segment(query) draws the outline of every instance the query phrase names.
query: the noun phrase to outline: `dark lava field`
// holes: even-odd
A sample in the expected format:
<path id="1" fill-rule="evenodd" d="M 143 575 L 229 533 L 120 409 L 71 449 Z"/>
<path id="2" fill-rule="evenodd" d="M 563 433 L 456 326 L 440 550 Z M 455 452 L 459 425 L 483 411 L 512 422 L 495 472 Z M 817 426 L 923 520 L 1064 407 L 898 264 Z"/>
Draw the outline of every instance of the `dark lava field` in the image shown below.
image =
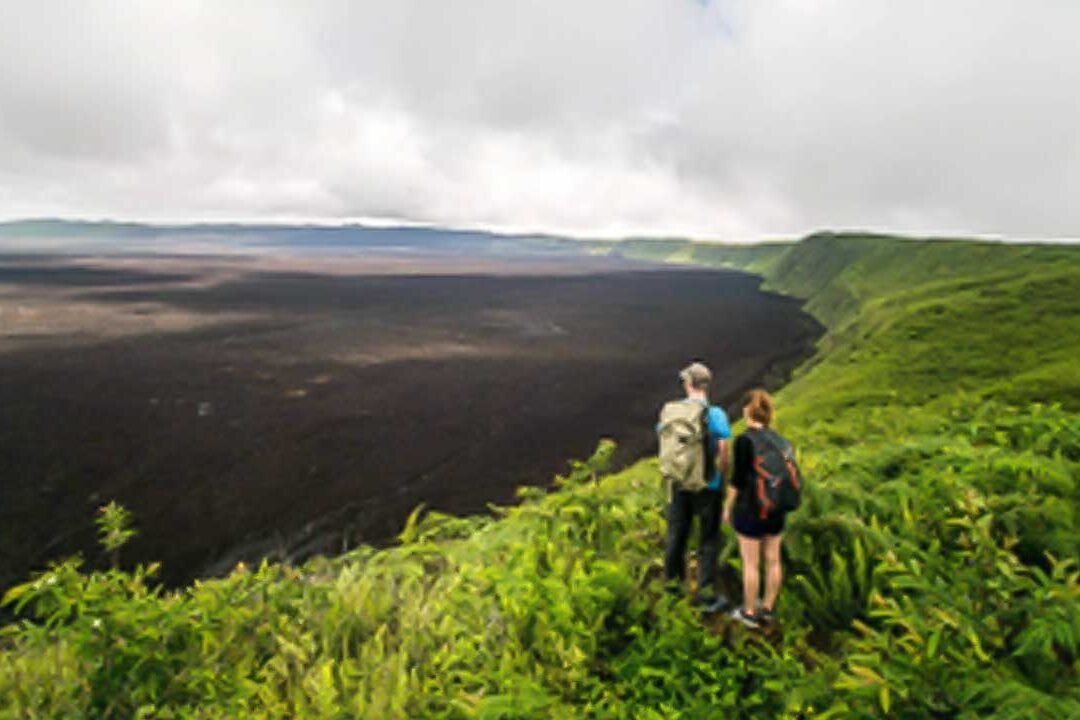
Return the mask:
<path id="1" fill-rule="evenodd" d="M 510 503 L 517 485 L 546 483 L 572 459 L 587 456 L 603 436 L 619 442 L 621 463 L 655 450 L 653 426 L 659 404 L 680 392 L 676 371 L 692 358 L 706 359 L 717 375 L 713 398 L 729 407 L 746 387 L 787 369 L 807 353 L 820 328 L 792 300 L 759 291 L 757 278 L 733 272 L 658 266 L 573 253 L 518 257 L 404 252 L 40 254 L 0 252 L 0 591 L 53 559 L 80 552 L 92 566 L 103 563 L 91 524 L 97 507 L 114 498 L 133 511 L 139 535 L 124 552 L 124 562 L 162 560 L 167 582 L 180 583 L 262 557 L 294 559 L 392 539 L 417 503 L 456 513 L 484 512 L 488 502 Z"/>

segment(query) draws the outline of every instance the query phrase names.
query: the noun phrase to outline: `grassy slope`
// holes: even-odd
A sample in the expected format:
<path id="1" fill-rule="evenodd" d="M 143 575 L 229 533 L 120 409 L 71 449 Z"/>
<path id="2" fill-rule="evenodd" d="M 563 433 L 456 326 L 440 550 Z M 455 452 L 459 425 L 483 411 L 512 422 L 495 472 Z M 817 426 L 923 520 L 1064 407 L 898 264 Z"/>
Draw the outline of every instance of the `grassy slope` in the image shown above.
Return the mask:
<path id="1" fill-rule="evenodd" d="M 141 706 L 148 717 L 451 717 L 507 718 L 796 717 L 1080 717 L 1080 591 L 1075 560 L 1080 553 L 1080 392 L 1073 358 L 1080 356 L 1080 250 L 821 235 L 793 244 L 748 249 L 645 240 L 596 248 L 638 257 L 746 267 L 765 274 L 771 287 L 809 299 L 808 308 L 830 328 L 818 354 L 779 395 L 781 429 L 796 440 L 812 487 L 788 529 L 781 631 L 763 638 L 716 621 L 703 628 L 690 609 L 658 589 L 662 492 L 649 460 L 617 475 L 601 477 L 606 449 L 570 474 L 559 493 L 527 492 L 524 502 L 497 521 L 430 516 L 406 529 L 403 546 L 385 551 L 365 550 L 298 569 L 265 566 L 161 598 L 129 573 L 82 575 L 67 564 L 17 591 L 17 600 L 50 620 L 48 626 L 13 626 L 0 641 L 0 716 L 132 716 Z"/>
<path id="2" fill-rule="evenodd" d="M 789 243 L 773 242 L 756 245 L 730 245 L 696 242 L 688 240 L 639 239 L 613 242 L 594 242 L 594 250 L 635 259 L 666 262 L 689 263 L 737 268 L 760 274 L 767 274 L 775 263 L 792 247 Z"/>
<path id="3" fill-rule="evenodd" d="M 788 294 L 812 298 L 806 307 L 832 330 L 825 348 L 830 362 L 811 379 L 796 382 L 786 395 L 800 405 L 833 407 L 827 397 L 841 389 L 842 402 L 920 405 L 930 399 L 961 390 L 1013 403 L 1058 402 L 1070 410 L 1080 410 L 1080 374 L 1076 373 L 1077 332 L 1080 327 L 1080 251 L 1071 247 L 1019 246 L 948 241 L 904 241 L 881 238 L 814 236 L 787 252 L 773 272 L 773 287 Z"/>

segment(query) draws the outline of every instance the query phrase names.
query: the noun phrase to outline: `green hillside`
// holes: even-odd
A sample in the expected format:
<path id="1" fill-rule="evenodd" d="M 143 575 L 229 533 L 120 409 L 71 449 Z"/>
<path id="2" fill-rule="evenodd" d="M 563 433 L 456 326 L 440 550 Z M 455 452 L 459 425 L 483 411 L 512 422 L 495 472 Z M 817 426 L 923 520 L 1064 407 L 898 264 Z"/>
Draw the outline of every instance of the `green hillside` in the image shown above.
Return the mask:
<path id="1" fill-rule="evenodd" d="M 263 566 L 165 595 L 150 588 L 147 569 L 82 575 L 71 561 L 11 592 L 6 602 L 39 619 L 0 630 L 0 717 L 323 718 L 1041 718 L 1080 718 L 1080 362 L 1080 249 L 819 234 L 793 244 L 740 248 L 671 241 L 611 242 L 596 250 L 655 259 L 744 267 L 765 274 L 768 287 L 808 299 L 807 308 L 829 328 L 818 352 L 778 395 L 779 429 L 796 441 L 810 486 L 804 507 L 789 520 L 779 631 L 760 634 L 715 618 L 705 623 L 686 603 L 662 593 L 663 493 L 653 461 L 607 476 L 608 444 L 560 480 L 560 491 L 523 490 L 521 504 L 488 518 L 454 518 L 431 514 L 409 523 L 397 548 L 359 551 L 296 568 Z"/>
<path id="2" fill-rule="evenodd" d="M 791 243 L 773 242 L 751 245 L 730 245 L 698 242 L 687 240 L 641 239 L 618 241 L 594 241 L 589 243 L 596 252 L 607 253 L 640 260 L 686 263 L 730 267 L 765 275 L 770 273 L 773 266 L 791 247 Z"/>

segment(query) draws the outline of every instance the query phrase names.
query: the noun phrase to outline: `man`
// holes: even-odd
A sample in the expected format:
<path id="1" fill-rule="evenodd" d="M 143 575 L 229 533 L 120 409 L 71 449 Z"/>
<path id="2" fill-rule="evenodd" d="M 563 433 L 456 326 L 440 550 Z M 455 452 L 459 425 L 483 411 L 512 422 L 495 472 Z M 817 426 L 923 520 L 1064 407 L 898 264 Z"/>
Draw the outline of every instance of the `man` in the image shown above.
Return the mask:
<path id="1" fill-rule="evenodd" d="M 657 429 L 661 436 L 661 467 L 669 482 L 669 495 L 667 545 L 665 557 L 665 572 L 669 583 L 681 583 L 685 578 L 685 555 L 693 518 L 698 516 L 700 541 L 698 550 L 699 584 L 696 602 L 712 613 L 726 608 L 727 599 L 715 589 L 722 500 L 722 477 L 727 471 L 729 460 L 728 441 L 732 435 L 724 410 L 709 403 L 708 392 L 712 377 L 710 370 L 701 362 L 694 362 L 679 373 L 686 398 L 666 404 Z M 680 469 L 679 463 L 670 461 L 665 455 L 676 442 L 670 439 L 672 427 L 680 422 L 679 414 L 701 424 L 696 435 L 689 436 L 693 443 L 702 442 L 704 467 L 695 469 L 696 476 L 689 479 L 679 476 L 695 474 Z M 687 444 L 685 436 L 680 442 Z"/>

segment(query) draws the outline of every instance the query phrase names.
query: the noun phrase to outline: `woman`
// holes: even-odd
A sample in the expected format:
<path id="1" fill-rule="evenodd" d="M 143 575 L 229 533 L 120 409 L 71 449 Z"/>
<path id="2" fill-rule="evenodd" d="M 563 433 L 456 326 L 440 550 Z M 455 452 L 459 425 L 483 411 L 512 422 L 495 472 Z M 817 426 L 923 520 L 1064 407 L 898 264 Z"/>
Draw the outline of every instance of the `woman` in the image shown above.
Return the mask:
<path id="1" fill-rule="evenodd" d="M 766 496 L 760 475 L 768 477 L 763 468 L 775 459 L 788 470 L 797 494 L 799 482 L 790 443 L 769 429 L 773 416 L 773 400 L 765 390 L 756 389 L 747 394 L 742 411 L 748 429 L 736 439 L 734 447 L 734 466 L 732 479 L 727 488 L 723 517 L 725 523 L 733 526 L 737 534 L 742 562 L 744 594 L 742 606 L 732 612 L 732 617 L 752 628 L 774 620 L 774 610 L 782 579 L 781 558 L 781 542 L 786 512 L 773 505 Z M 760 557 L 764 552 L 766 576 L 764 598 L 759 607 Z M 782 482 L 789 482 L 786 471 Z"/>

